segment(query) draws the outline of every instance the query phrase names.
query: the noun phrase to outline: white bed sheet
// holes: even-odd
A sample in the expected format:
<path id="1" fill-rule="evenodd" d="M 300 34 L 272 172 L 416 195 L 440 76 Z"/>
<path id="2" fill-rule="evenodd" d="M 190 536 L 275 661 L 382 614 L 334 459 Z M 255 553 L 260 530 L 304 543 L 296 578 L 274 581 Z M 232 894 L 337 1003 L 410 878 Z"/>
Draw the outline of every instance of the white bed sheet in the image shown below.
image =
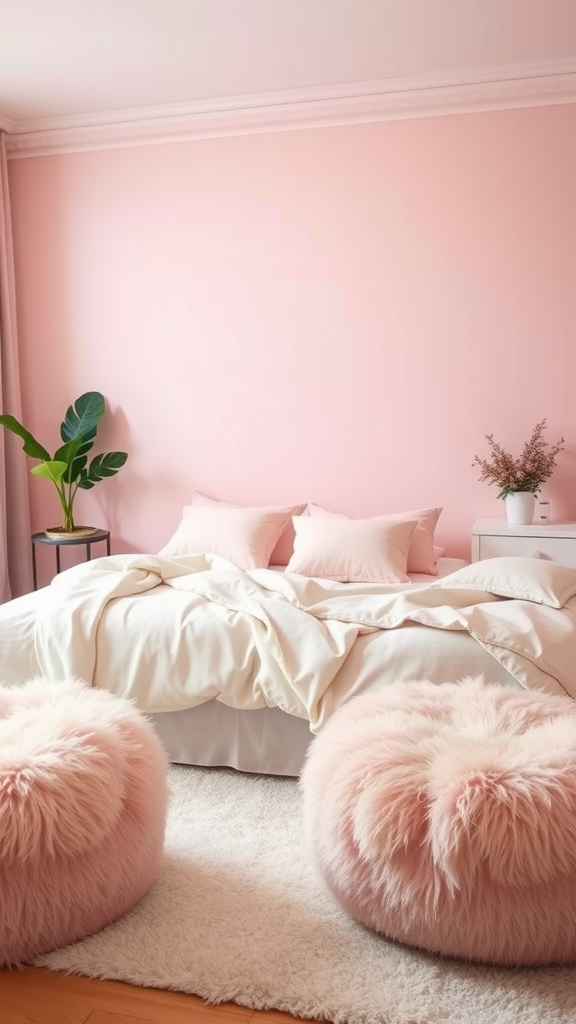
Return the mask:
<path id="1" fill-rule="evenodd" d="M 149 714 L 171 761 L 211 766 L 226 765 L 245 771 L 289 775 L 299 774 L 312 733 L 306 721 L 275 708 L 243 710 L 228 706 L 220 700 L 209 700 L 195 707 Z M 518 685 L 501 664 L 464 632 L 447 632 L 424 627 L 406 627 L 394 631 L 394 639 L 388 631 L 359 637 L 350 656 L 350 666 L 355 680 L 347 695 L 378 690 L 382 685 L 382 665 L 386 664 L 386 677 L 402 679 L 419 676 L 441 681 L 473 672 L 505 685 Z M 5 683 L 19 683 L 38 674 L 39 668 L 35 645 L 35 622 L 46 603 L 55 600 L 50 586 L 11 602 L 0 619 L 0 675 Z M 122 690 L 112 682 L 122 678 L 122 648 L 117 646 L 109 665 L 112 691 Z M 154 629 L 147 615 L 150 602 L 145 594 L 135 605 L 141 629 Z M 460 559 L 442 558 L 438 565 L 440 577 L 466 564 Z M 423 574 L 412 583 L 428 584 L 434 578 Z M 171 595 L 177 603 L 178 594 Z"/>
<path id="2" fill-rule="evenodd" d="M 35 640 L 35 626 L 38 613 L 45 603 L 54 599 L 50 585 L 11 601 L 3 607 L 8 614 L 0 616 L 0 680 L 6 684 L 20 683 L 37 675 L 40 669 L 36 655 Z M 458 569 L 467 563 L 460 559 L 444 557 L 439 559 L 437 565 L 438 577 L 422 574 L 412 574 L 410 582 L 427 584 Z M 275 571 L 283 572 L 285 567 L 281 566 L 271 566 Z M 495 671 L 498 665 L 494 662 Z"/>
<path id="3" fill-rule="evenodd" d="M 229 639 L 235 616 L 212 601 L 202 604 L 176 589 L 164 586 L 108 601 L 96 625 L 98 640 L 86 637 L 82 616 L 68 611 L 68 604 L 58 605 L 58 587 L 48 587 L 12 602 L 0 612 L 0 675 L 6 684 L 18 683 L 42 672 L 37 624 L 42 622 L 42 632 L 60 663 L 77 666 L 71 673 L 137 702 L 148 713 L 176 711 L 201 703 L 213 696 L 232 707 L 264 707 L 283 703 L 253 689 L 250 661 L 259 654 L 230 647 Z M 330 688 L 335 695 L 328 703 L 332 706 L 357 693 L 372 692 L 389 680 L 421 677 L 441 681 L 472 673 L 488 673 L 496 681 L 507 681 L 510 673 L 464 630 L 436 629 L 410 623 L 392 629 L 360 631 L 353 629 L 354 641 L 337 633 L 325 640 L 328 623 L 319 629 L 306 657 L 296 643 L 293 650 L 283 652 L 291 661 L 291 672 L 299 671 L 302 682 L 323 669 L 325 657 L 335 659 Z M 303 705 L 296 692 L 283 709 L 308 718 L 305 690 Z M 424 581 L 384 589 L 404 594 L 417 592 L 436 578 L 428 576 Z M 84 673 L 78 666 L 85 663 L 84 657 L 71 658 L 72 647 L 86 650 L 90 664 Z M 54 606 L 66 639 L 54 633 Z M 337 584 L 338 592 L 354 595 L 357 587 Z M 91 584 L 80 581 L 80 602 Z M 96 561 L 103 567 L 107 559 L 98 559 L 90 565 L 99 571 Z M 57 579 L 59 584 L 75 572 L 71 570 Z M 223 682 L 235 678 L 235 685 L 223 688 Z M 324 700 L 322 679 L 316 692 Z M 443 560 L 450 568 L 460 560 Z M 199 657 L 204 674 L 198 676 Z M 245 680 L 242 694 L 239 688 L 240 678 Z M 294 643 L 287 633 L 283 641 Z M 323 643 L 322 653 L 314 644 Z"/>
<path id="4" fill-rule="evenodd" d="M 249 711 L 231 707 L 216 698 L 192 707 L 149 714 L 172 761 L 208 765 L 228 765 L 245 771 L 292 775 L 299 773 L 312 734 L 307 721 L 275 708 L 263 707 Z M 359 636 L 348 658 L 346 692 L 338 697 L 343 700 L 360 693 L 374 692 L 382 688 L 384 665 L 386 681 L 425 677 L 439 683 L 473 674 L 504 685 L 520 686 L 501 663 L 464 631 L 441 630 L 419 625 L 407 624 L 399 628 Z M 0 680 L 9 684 L 22 682 L 38 674 L 39 668 L 35 644 L 35 624 L 40 611 L 55 598 L 50 586 L 9 603 L 3 610 L 11 614 L 0 614 Z M 109 690 L 122 694 L 122 646 L 117 644 L 109 654 Z M 151 609 L 150 594 L 144 594 L 134 603 L 135 629 L 154 631 L 154 618 L 148 614 Z M 464 560 L 443 558 L 438 563 L 439 576 L 446 575 L 465 564 Z M 421 576 L 412 580 L 412 584 L 428 585 L 435 577 Z M 159 634 L 151 643 L 162 641 Z M 98 685 L 107 685 L 101 676 Z"/>

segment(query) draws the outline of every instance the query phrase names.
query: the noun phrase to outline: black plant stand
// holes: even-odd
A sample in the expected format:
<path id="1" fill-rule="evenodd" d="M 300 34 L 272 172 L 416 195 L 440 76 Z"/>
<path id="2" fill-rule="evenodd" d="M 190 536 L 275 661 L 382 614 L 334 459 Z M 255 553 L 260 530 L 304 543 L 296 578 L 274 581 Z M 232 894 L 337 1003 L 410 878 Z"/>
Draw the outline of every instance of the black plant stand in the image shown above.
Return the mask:
<path id="1" fill-rule="evenodd" d="M 61 570 L 60 553 L 60 548 L 77 545 L 84 545 L 86 550 L 86 562 L 92 558 L 91 549 L 92 544 L 100 542 L 106 542 L 106 553 L 110 556 L 110 531 L 99 529 L 88 535 L 55 538 L 47 536 L 44 532 L 34 533 L 31 538 L 32 547 L 33 580 L 34 590 L 37 590 L 36 544 L 43 544 L 56 547 L 56 570 L 58 574 Z"/>

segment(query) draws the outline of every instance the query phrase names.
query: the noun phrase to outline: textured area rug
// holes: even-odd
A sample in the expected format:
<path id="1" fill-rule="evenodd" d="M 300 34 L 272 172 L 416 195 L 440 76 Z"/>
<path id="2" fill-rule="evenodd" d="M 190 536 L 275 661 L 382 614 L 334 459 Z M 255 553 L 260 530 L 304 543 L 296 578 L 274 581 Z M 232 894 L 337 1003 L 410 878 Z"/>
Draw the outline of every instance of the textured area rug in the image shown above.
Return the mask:
<path id="1" fill-rule="evenodd" d="M 303 843 L 300 794 L 295 780 L 245 775 L 230 770 L 175 767 L 171 770 L 172 796 L 163 869 L 152 889 L 128 915 L 91 938 L 44 956 L 35 962 L 51 969 L 193 993 L 213 1002 L 232 1000 L 247 1007 L 284 1010 L 305 1018 L 325 1019 L 342 1024 L 573 1024 L 576 1019 L 576 968 L 513 970 L 489 968 L 436 958 L 385 940 L 354 923 L 325 896 L 308 866 Z"/>

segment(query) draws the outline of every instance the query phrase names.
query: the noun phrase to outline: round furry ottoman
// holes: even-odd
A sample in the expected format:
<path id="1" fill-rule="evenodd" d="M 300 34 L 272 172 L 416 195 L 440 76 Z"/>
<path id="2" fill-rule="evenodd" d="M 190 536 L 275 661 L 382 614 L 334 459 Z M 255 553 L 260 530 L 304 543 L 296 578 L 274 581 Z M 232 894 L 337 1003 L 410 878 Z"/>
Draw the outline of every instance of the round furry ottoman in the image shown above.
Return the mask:
<path id="1" fill-rule="evenodd" d="M 437 685 L 427 682 L 394 683 L 378 696 L 358 696 L 339 708 L 311 745 L 302 775 L 305 831 L 311 859 L 327 891 L 354 919 L 388 937 L 439 954 L 501 965 L 546 965 L 576 962 L 576 703 L 571 698 L 483 683 L 482 679 Z"/>
<path id="2" fill-rule="evenodd" d="M 0 687 L 0 965 L 16 964 L 96 932 L 129 910 L 145 894 L 158 872 L 163 847 L 167 794 L 167 761 L 161 745 L 148 721 L 128 702 L 74 681 L 54 684 L 38 679 L 16 687 Z"/>

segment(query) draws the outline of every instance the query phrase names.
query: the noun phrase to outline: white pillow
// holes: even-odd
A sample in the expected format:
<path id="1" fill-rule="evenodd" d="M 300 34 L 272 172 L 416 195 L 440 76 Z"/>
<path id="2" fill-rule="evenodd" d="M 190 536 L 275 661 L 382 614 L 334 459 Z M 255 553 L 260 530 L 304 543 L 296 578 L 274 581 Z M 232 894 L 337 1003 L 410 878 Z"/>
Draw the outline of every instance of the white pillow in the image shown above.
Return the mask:
<path id="1" fill-rule="evenodd" d="M 434 535 L 438 520 L 443 509 L 442 507 L 431 507 L 383 515 L 378 518 L 392 522 L 417 520 L 417 525 L 412 535 L 408 552 L 407 569 L 408 573 L 422 573 L 436 576 L 438 572 L 436 563 L 438 555 L 434 546 Z M 333 512 L 313 503 L 309 503 L 307 509 L 309 516 L 323 518 L 350 518 L 340 513 Z"/>
<path id="2" fill-rule="evenodd" d="M 410 539 L 417 525 L 417 520 L 392 522 L 384 516 L 366 519 L 330 518 L 302 516 L 293 516 L 295 531 L 294 551 L 285 572 L 320 578 L 325 578 L 346 582 L 373 582 L 391 584 L 410 583 L 406 568 Z"/>
<path id="3" fill-rule="evenodd" d="M 432 583 L 430 587 L 478 590 L 504 597 L 530 601 L 554 608 L 561 608 L 572 595 L 576 594 L 576 569 L 550 560 L 517 556 L 502 556 L 474 562 Z"/>
<path id="4" fill-rule="evenodd" d="M 267 567 L 273 550 L 292 515 L 293 506 L 282 508 L 236 508 L 217 505 L 202 506 L 183 506 L 181 523 L 168 542 L 158 554 L 170 557 L 201 553 L 217 554 L 231 561 L 240 568 L 245 570 Z"/>
<path id="5" fill-rule="evenodd" d="M 292 516 L 302 514 L 306 506 L 304 502 L 290 506 L 290 516 L 270 556 L 270 564 L 286 566 L 293 552 L 294 532 L 292 521 Z M 216 506 L 232 508 L 245 507 L 233 503 L 221 501 L 210 497 L 200 492 L 193 492 L 191 499 L 191 506 Z M 285 507 L 280 507 L 278 511 L 285 511 Z"/>

